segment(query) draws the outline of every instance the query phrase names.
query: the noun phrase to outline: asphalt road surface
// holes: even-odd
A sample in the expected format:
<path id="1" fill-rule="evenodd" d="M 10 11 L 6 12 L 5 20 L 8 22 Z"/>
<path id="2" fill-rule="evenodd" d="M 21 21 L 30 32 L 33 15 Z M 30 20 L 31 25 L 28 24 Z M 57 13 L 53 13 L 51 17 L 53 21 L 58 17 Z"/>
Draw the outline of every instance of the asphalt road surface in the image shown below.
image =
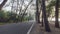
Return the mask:
<path id="1" fill-rule="evenodd" d="M 28 22 L 30 23 L 20 23 L 8 24 L 0 26 L 0 34 L 27 34 L 27 33 L 30 28 L 32 24 L 32 22 Z"/>

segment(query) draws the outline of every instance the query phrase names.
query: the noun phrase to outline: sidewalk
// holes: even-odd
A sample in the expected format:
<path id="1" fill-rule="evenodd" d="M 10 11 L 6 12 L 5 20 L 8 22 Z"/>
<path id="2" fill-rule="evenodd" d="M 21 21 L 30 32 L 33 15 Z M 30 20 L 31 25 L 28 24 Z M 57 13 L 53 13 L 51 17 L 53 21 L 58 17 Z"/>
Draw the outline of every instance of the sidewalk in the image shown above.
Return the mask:
<path id="1" fill-rule="evenodd" d="M 35 24 L 30 33 L 31 34 L 43 34 L 41 30 L 42 30 L 40 24 Z"/>
<path id="2" fill-rule="evenodd" d="M 51 31 L 52 32 L 46 32 L 44 27 L 41 26 L 41 24 L 35 24 L 33 28 L 30 33 L 31 34 L 60 34 L 60 28 L 55 28 L 55 25 L 54 24 L 50 24 L 49 22 L 49 24 Z"/>

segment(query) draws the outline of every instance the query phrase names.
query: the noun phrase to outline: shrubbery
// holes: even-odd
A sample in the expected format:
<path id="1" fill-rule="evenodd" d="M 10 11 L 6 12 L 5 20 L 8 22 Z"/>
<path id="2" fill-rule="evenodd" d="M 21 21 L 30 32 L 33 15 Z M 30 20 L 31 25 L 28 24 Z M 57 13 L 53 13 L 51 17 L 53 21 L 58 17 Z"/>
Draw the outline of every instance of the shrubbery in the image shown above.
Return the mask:
<path id="1" fill-rule="evenodd" d="M 13 12 L 9 11 L 2 11 L 4 10 L 0 11 L 0 22 L 7 22 L 5 23 L 10 22 L 19 22 L 21 18 L 22 17 L 17 14 Z M 23 21 L 27 21 L 32 19 L 32 16 L 27 16 L 27 13 L 22 20 Z"/>

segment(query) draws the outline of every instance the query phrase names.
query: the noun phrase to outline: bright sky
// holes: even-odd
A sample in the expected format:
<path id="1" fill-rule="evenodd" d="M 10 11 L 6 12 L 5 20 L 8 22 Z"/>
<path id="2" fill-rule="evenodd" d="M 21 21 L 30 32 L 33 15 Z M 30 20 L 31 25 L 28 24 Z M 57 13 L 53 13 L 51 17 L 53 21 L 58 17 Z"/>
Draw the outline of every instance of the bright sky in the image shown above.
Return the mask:
<path id="1" fill-rule="evenodd" d="M 11 7 L 9 6 L 2 9 L 9 11 L 10 9 L 11 11 Z M 8 0 L 6 4 L 8 4 L 10 1 L 11 0 Z"/>
<path id="2" fill-rule="evenodd" d="M 5 10 L 11 10 L 11 7 L 9 6 L 7 7 L 2 8 Z M 8 0 L 6 4 L 10 2 L 10 0 Z M 0 0 L 0 5 L 1 3 L 1 2 L 4 0 Z M 27 0 L 25 3 L 28 4 Z"/>
<path id="3" fill-rule="evenodd" d="M 1 2 L 4 0 L 0 0 L 0 5 L 1 3 Z"/>
<path id="4" fill-rule="evenodd" d="M 6 10 L 6 9 L 10 10 L 10 7 L 7 7 L 2 9 Z M 3 0 L 0 0 L 0 4 L 1 4 Z M 7 4 L 9 1 L 10 0 L 8 0 Z"/>

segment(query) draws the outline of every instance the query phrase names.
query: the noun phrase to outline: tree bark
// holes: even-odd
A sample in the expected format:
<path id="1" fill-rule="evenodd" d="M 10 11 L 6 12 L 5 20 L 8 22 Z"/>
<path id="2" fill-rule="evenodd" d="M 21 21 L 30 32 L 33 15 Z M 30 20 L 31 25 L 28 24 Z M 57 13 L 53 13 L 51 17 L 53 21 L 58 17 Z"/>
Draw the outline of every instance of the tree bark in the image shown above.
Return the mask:
<path id="1" fill-rule="evenodd" d="M 59 14 L 59 0 L 56 0 L 56 4 L 55 9 L 56 9 L 55 14 L 55 20 L 56 18 L 55 23 L 55 27 L 58 28 L 59 28 L 58 16 Z"/>
<path id="2" fill-rule="evenodd" d="M 38 10 L 38 0 L 36 0 L 36 22 L 39 23 L 40 23 L 40 14 Z"/>
<path id="3" fill-rule="evenodd" d="M 45 4 L 45 0 L 42 0 L 42 11 L 44 20 L 45 28 L 46 31 L 49 32 L 51 31 L 48 23 L 48 20 L 46 16 L 46 9 Z"/>
<path id="4" fill-rule="evenodd" d="M 7 0 L 3 0 L 3 1 L 0 5 L 0 11 L 5 4 L 6 4 Z"/>
<path id="5" fill-rule="evenodd" d="M 42 16 L 42 28 L 43 26 L 43 21 L 44 23 L 43 18 L 43 13 Z"/>

